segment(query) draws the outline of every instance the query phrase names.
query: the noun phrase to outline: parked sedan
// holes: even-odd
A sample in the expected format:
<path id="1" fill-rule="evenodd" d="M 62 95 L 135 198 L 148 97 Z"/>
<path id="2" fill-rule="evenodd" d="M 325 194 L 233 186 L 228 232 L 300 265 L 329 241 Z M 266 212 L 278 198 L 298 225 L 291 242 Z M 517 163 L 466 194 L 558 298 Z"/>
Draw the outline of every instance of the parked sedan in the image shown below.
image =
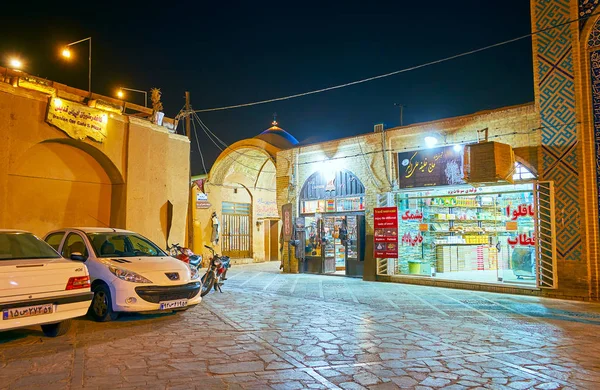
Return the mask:
<path id="1" fill-rule="evenodd" d="M 36 325 L 40 325 L 45 335 L 52 337 L 65 334 L 70 327 L 72 318 L 85 315 L 90 305 L 93 295 L 90 290 L 90 279 L 85 265 L 64 259 L 50 246 L 29 232 L 9 230 L 0 230 L 0 331 Z"/>
<path id="2" fill-rule="evenodd" d="M 94 296 L 90 309 L 91 316 L 98 321 L 109 321 L 117 318 L 119 312 L 140 312 L 175 311 L 184 310 L 199 303 L 201 299 L 200 293 L 201 285 L 198 271 L 187 264 L 170 256 L 148 239 L 134 232 L 109 228 L 69 228 L 49 232 L 44 239 L 66 258 L 83 262 L 87 267 L 91 277 Z"/>

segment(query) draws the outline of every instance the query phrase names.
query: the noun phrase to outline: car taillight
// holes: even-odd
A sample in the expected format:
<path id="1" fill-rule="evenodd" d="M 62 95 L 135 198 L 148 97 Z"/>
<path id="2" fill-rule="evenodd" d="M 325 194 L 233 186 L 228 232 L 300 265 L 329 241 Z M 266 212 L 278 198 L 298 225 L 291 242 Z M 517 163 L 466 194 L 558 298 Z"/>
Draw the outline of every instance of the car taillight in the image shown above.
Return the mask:
<path id="1" fill-rule="evenodd" d="M 66 288 L 66 290 L 71 290 L 85 288 L 89 288 L 90 286 L 90 280 L 89 276 L 79 276 L 77 277 L 71 277 L 68 281 Z"/>

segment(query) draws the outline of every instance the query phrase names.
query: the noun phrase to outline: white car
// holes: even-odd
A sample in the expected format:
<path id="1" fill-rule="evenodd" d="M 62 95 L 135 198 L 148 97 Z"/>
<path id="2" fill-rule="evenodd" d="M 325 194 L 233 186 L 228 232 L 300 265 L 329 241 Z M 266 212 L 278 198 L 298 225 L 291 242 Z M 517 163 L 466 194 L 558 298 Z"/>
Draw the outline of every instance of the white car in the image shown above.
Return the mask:
<path id="1" fill-rule="evenodd" d="M 29 232 L 10 230 L 0 230 L 0 331 L 3 331 L 35 325 L 41 325 L 44 334 L 51 337 L 65 334 L 71 326 L 71 319 L 87 314 L 93 295 L 90 289 L 90 278 L 85 265 L 64 259 L 50 246 Z"/>
<path id="2" fill-rule="evenodd" d="M 119 229 L 105 228 L 67 228 L 50 232 L 45 236 L 45 241 L 53 247 L 66 258 L 80 261 L 87 266 L 92 282 L 91 286 L 94 296 L 90 309 L 91 316 L 97 321 L 109 321 L 117 318 L 119 312 L 140 312 L 175 311 L 184 310 L 201 302 L 201 287 L 200 276 L 197 270 L 183 262 L 170 256 L 148 239 L 134 232 Z"/>

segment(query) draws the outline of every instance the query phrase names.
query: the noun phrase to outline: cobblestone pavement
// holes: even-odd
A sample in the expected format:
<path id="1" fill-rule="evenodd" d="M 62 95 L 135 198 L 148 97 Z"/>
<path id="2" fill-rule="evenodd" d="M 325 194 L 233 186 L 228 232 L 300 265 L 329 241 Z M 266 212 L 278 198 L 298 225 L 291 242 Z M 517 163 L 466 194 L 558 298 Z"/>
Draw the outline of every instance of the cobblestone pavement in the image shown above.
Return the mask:
<path id="1" fill-rule="evenodd" d="M 482 389 L 600 389 L 600 305 L 529 297 L 386 283 L 371 283 L 343 277 L 279 274 L 277 262 L 233 267 L 223 293 L 209 294 L 201 305 L 183 313 L 146 316 L 124 316 L 113 323 L 96 323 L 85 318 L 77 320 L 70 333 L 60 338 L 45 338 L 37 328 L 0 333 L 0 388 L 89 389 L 129 388 L 134 389 L 292 389 L 308 388 L 357 389 L 434 388 L 457 389 L 475 388 Z"/>

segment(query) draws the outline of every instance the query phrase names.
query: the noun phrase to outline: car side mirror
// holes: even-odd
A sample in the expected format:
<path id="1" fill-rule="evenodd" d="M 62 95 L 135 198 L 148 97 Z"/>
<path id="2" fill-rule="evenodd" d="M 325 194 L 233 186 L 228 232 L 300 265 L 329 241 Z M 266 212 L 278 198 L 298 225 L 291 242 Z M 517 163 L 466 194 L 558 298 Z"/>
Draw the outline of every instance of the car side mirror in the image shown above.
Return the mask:
<path id="1" fill-rule="evenodd" d="M 80 261 L 84 262 L 85 261 L 88 259 L 79 252 L 73 252 L 70 257 L 71 260 Z"/>

